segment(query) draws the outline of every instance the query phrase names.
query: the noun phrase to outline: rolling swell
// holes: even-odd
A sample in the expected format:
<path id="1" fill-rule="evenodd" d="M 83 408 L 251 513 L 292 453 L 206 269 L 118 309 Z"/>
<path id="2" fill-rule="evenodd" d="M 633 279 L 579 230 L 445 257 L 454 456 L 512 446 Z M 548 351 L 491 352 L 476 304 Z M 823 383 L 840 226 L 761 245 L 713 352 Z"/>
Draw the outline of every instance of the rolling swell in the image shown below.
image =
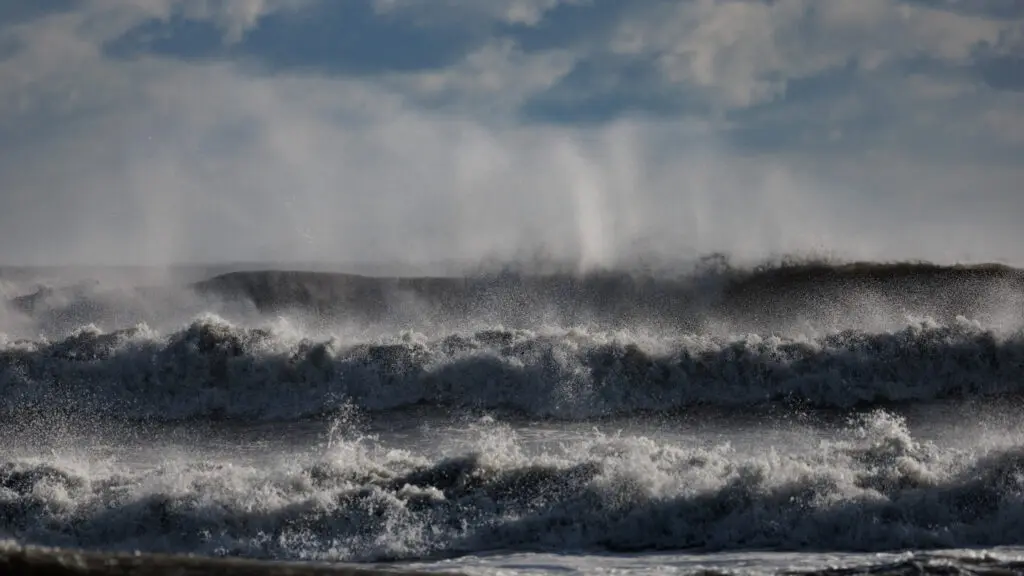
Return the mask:
<path id="1" fill-rule="evenodd" d="M 926 321 L 891 332 L 845 331 L 821 336 L 720 338 L 695 334 L 653 335 L 636 332 L 565 330 L 536 331 L 499 329 L 428 336 L 412 332 L 374 341 L 302 338 L 270 329 L 239 327 L 209 315 L 165 336 L 143 327 L 107 332 L 88 327 L 61 341 L 9 341 L 0 352 L 0 415 L 11 420 L 55 410 L 112 418 L 165 421 L 216 418 L 243 420 L 290 420 L 331 414 L 345 403 L 373 413 L 425 405 L 459 409 L 507 410 L 532 417 L 574 419 L 647 413 L 667 413 L 702 407 L 736 410 L 777 407 L 844 409 L 939 400 L 996 398 L 1024 393 L 1024 332 L 995 333 L 965 319 L 946 326 Z"/>
<path id="2" fill-rule="evenodd" d="M 507 326 L 533 326 L 550 319 L 564 325 L 588 321 L 616 325 L 648 324 L 698 330 L 710 319 L 757 332 L 781 328 L 797 321 L 856 321 L 865 313 L 912 314 L 949 322 L 960 316 L 1012 313 L 1024 320 L 1024 271 L 997 264 L 944 266 L 924 263 L 848 263 L 801 262 L 736 269 L 723 258 L 708 258 L 693 273 L 673 277 L 609 272 L 584 275 L 529 275 L 513 273 L 456 278 L 382 278 L 326 273 L 273 271 L 229 273 L 192 285 L 197 293 L 250 301 L 261 311 L 307 310 L 320 315 L 381 319 L 414 310 L 419 318 L 441 323 L 474 318 Z"/>
<path id="3" fill-rule="evenodd" d="M 1010 545 L 1024 540 L 1024 451 L 1012 446 L 979 453 L 944 450 L 913 440 L 900 418 L 879 411 L 851 424 L 845 437 L 806 453 L 739 454 L 727 446 L 706 448 L 680 447 L 643 438 L 594 436 L 539 459 L 520 453 L 513 433 L 497 424 L 484 430 L 487 449 L 437 461 L 380 449 L 354 438 L 311 462 L 250 467 L 205 461 L 123 471 L 114 464 L 92 466 L 12 460 L 0 464 L 0 529 L 24 543 L 112 550 L 178 552 L 263 558 L 373 561 L 446 557 L 491 551 L 798 550 L 872 551 Z"/>
<path id="4" fill-rule="evenodd" d="M 922 263 L 860 263 L 786 262 L 750 268 L 733 267 L 725 258 L 707 258 L 687 273 L 608 272 L 585 274 L 537 274 L 513 272 L 455 277 L 374 277 L 335 273 L 271 270 L 229 272 L 191 283 L 109 287 L 93 281 L 38 289 L 7 299 L 7 310 L 28 322 L 23 334 L 67 335 L 72 329 L 92 323 L 107 330 L 145 323 L 168 330 L 205 311 L 236 319 L 282 314 L 330 328 L 340 323 L 384 326 L 390 329 L 454 330 L 483 326 L 535 329 L 540 326 L 597 326 L 605 329 L 646 328 L 695 332 L 752 332 L 760 334 L 813 330 L 887 329 L 904 324 L 907 317 L 929 318 L 947 325 L 961 315 L 990 325 L 1024 324 L 1024 271 L 999 265 L 944 266 Z M 12 330 L 11 318 L 5 318 L 3 329 Z"/>

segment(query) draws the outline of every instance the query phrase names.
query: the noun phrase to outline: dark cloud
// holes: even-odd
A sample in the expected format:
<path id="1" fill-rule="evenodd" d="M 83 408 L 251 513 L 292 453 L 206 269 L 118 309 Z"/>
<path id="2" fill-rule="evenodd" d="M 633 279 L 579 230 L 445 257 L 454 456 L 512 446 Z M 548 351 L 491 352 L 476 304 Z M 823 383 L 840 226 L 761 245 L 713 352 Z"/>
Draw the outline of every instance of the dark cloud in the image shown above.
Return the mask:
<path id="1" fill-rule="evenodd" d="M 0 37 L 0 61 L 10 58 L 17 54 L 24 45 L 23 41 L 17 38 L 9 37 Z"/>
<path id="2" fill-rule="evenodd" d="M 1024 91 L 1024 56 L 1018 55 L 1010 55 L 1008 56 L 998 56 L 989 58 L 979 63 L 978 68 L 980 75 L 989 87 L 999 90 Z"/>
<path id="3" fill-rule="evenodd" d="M 1024 3 L 1019 0 L 902 0 L 905 4 L 948 11 L 963 15 L 982 16 L 1003 19 L 1013 19 L 1024 18 Z"/>
<path id="4" fill-rule="evenodd" d="M 269 69 L 310 69 L 329 74 L 364 75 L 388 72 L 405 72 L 445 67 L 456 61 L 485 40 L 484 33 L 421 26 L 409 20 L 377 14 L 369 0 L 360 0 L 341 3 L 323 3 L 296 12 L 267 14 L 237 42 L 225 42 L 222 30 L 213 22 L 190 19 L 180 12 L 167 20 L 150 20 L 134 28 L 105 46 L 107 53 L 116 57 L 127 58 L 144 54 L 186 59 L 237 59 L 253 61 Z"/>
<path id="5" fill-rule="evenodd" d="M 70 11 L 79 3 L 74 0 L 4 0 L 0 5 L 0 27 L 25 23 L 37 18 L 55 13 Z"/>
<path id="6" fill-rule="evenodd" d="M 555 123 L 602 123 L 624 116 L 638 114 L 657 116 L 677 116 L 684 113 L 695 114 L 707 111 L 706 103 L 701 99 L 666 85 L 652 62 L 609 57 L 602 59 L 589 59 L 579 64 L 550 89 L 534 96 L 525 103 L 520 111 L 524 119 L 532 122 Z"/>

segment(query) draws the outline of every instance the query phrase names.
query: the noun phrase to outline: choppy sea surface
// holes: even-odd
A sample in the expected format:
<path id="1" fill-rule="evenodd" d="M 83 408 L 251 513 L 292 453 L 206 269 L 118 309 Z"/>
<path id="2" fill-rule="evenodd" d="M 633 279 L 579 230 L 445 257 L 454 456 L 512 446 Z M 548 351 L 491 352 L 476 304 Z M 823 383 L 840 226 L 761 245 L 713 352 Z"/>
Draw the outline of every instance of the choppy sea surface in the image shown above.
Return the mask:
<path id="1" fill-rule="evenodd" d="M 620 272 L 585 275 L 508 273 L 442 278 L 384 278 L 270 269 L 113 281 L 110 274 L 0 269 L 6 304 L 0 323 L 0 538 L 9 544 L 109 553 L 146 552 L 474 574 L 609 573 L 1020 573 L 1024 561 L 1024 317 L 1024 272 L 1001 266 L 806 262 L 737 269 L 720 262 L 670 276 Z"/>

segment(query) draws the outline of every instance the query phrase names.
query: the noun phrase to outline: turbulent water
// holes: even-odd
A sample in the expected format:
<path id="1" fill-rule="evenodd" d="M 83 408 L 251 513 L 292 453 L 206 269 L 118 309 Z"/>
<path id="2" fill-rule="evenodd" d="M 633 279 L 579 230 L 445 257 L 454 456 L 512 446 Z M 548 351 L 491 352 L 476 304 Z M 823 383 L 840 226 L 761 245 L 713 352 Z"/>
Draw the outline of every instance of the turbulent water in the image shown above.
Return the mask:
<path id="1" fill-rule="evenodd" d="M 738 270 L 715 260 L 685 274 L 492 274 L 455 278 L 376 278 L 338 274 L 266 271 L 114 282 L 33 278 L 29 271 L 3 271 L 8 302 L 0 326 L 0 536 L 24 544 L 111 551 L 185 552 L 213 556 L 370 563 L 477 573 L 594 572 L 598 570 L 759 573 L 864 570 L 1015 569 L 1024 544 L 1024 422 L 1017 416 L 1024 390 L 1024 272 L 1001 266 L 794 263 Z"/>

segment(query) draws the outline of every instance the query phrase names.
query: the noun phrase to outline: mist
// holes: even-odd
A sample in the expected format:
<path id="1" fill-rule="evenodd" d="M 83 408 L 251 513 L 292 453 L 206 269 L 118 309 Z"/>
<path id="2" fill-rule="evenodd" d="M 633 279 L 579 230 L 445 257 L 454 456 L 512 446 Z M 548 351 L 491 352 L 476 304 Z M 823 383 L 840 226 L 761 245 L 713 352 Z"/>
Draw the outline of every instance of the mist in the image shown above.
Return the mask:
<path id="1" fill-rule="evenodd" d="M 636 259 L 689 260 L 714 251 L 753 261 L 783 254 L 825 254 L 846 259 L 940 261 L 1024 260 L 1024 169 L 1011 159 L 1022 143 L 1011 138 L 1013 121 L 1020 123 L 1020 93 L 978 89 L 974 96 L 957 95 L 958 108 L 898 81 L 877 106 L 895 108 L 894 120 L 857 134 L 862 121 L 851 109 L 870 107 L 875 88 L 834 91 L 807 104 L 801 117 L 793 78 L 790 95 L 765 96 L 754 86 L 744 99 L 733 77 L 680 80 L 708 90 L 716 81 L 732 98 L 718 98 L 719 105 L 657 113 L 638 104 L 598 120 L 530 116 L 523 111 L 535 95 L 552 90 L 592 55 L 568 40 L 555 51 L 531 52 L 502 39 L 487 41 L 444 68 L 343 75 L 305 66 L 282 67 L 226 51 L 221 57 L 184 58 L 149 52 L 119 53 L 110 45 L 143 25 L 162 24 L 172 39 L 181 21 L 210 22 L 227 47 L 254 33 L 265 20 L 310 10 L 344 10 L 314 3 L 262 3 L 248 11 L 232 11 L 237 2 L 185 12 L 183 2 L 152 2 L 143 6 L 85 2 L 56 13 L 41 13 L 0 25 L 0 36 L 13 47 L 0 59 L 0 259 L 5 265 L 134 265 L 160 267 L 180 263 L 275 262 L 299 265 L 407 264 L 427 271 L 453 262 L 511 261 L 536 256 L 574 263 L 581 270 L 627 265 Z M 1000 122 L 1011 135 L 967 136 L 937 144 L 942 125 L 983 126 L 973 102 L 1010 116 Z M 468 15 L 451 6 L 451 18 L 511 18 L 527 27 L 548 12 L 501 11 Z M 967 44 L 992 35 L 962 15 Z M 755 146 L 735 134 L 766 130 L 775 143 Z M 871 88 L 884 73 L 862 72 L 856 81 Z M 402 5 L 391 5 L 379 18 L 397 18 Z M 842 48 L 855 55 L 871 37 Z M 829 132 L 825 145 L 807 133 Z M 861 109 L 862 117 L 877 118 L 878 110 Z M 776 21 L 754 22 L 751 26 L 783 26 Z M 1011 29 L 1020 23 L 984 20 Z"/>

